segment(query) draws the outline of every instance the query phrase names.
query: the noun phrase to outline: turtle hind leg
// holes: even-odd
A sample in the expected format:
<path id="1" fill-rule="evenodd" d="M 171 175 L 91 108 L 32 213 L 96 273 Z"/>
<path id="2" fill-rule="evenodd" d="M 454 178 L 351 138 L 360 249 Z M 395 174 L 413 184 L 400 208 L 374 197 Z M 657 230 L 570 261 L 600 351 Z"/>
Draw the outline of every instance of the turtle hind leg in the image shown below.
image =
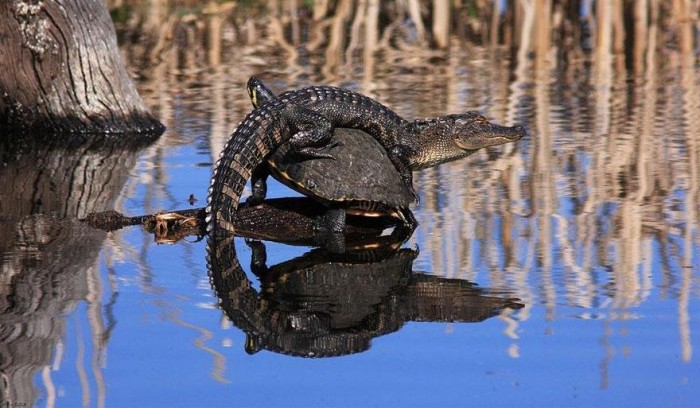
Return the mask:
<path id="1" fill-rule="evenodd" d="M 344 232 L 346 223 L 346 212 L 344 208 L 329 208 L 324 214 L 316 217 L 314 221 L 314 230 L 321 232 Z"/>
<path id="2" fill-rule="evenodd" d="M 340 232 L 325 232 L 319 231 L 315 236 L 314 240 L 314 244 L 326 250 L 330 253 L 339 254 L 345 253 L 346 249 L 346 244 L 345 237 L 344 233 Z"/>
<path id="3" fill-rule="evenodd" d="M 269 169 L 266 162 L 254 168 L 251 176 L 252 194 L 247 199 L 246 203 L 251 206 L 255 206 L 261 204 L 266 197 L 267 191 L 267 184 L 266 182 L 269 175 Z"/>

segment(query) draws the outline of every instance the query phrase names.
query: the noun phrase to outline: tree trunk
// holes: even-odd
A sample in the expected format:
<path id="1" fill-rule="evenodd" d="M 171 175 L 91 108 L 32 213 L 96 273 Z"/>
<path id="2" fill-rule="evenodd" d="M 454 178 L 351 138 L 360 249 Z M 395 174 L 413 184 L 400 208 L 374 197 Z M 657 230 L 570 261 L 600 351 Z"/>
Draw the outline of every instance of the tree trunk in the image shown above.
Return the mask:
<path id="1" fill-rule="evenodd" d="M 54 0 L 36 1 L 6 0 L 0 3 L 0 129 L 81 133 L 94 132 L 162 132 L 163 126 L 147 110 L 125 69 L 118 51 L 114 27 L 104 3 L 100 0 Z"/>

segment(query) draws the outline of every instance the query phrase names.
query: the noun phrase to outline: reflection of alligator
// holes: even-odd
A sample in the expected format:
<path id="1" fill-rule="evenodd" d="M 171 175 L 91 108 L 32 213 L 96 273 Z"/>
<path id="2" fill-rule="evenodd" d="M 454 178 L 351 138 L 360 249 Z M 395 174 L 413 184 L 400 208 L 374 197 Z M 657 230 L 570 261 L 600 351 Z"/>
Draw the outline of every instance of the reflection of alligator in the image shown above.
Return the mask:
<path id="1" fill-rule="evenodd" d="M 327 145 L 332 126 L 349 127 L 367 131 L 386 147 L 389 139 L 396 146 L 400 135 L 403 148 L 395 149 L 389 147 L 388 151 L 405 151 L 410 141 L 421 139 L 421 135 L 438 132 L 450 132 L 457 135 L 461 115 L 446 115 L 452 125 L 447 125 L 441 120 L 424 120 L 408 122 L 378 102 L 360 94 L 338 88 L 328 87 L 312 87 L 298 93 L 305 93 L 305 97 L 294 103 L 283 97 L 271 99 L 246 116 L 224 148 L 213 172 L 207 207 L 208 231 L 213 232 L 222 230 L 233 234 L 233 220 L 244 185 L 254 172 L 275 149 L 288 141 L 296 150 L 311 155 L 324 156 L 314 150 L 314 146 Z M 523 127 L 508 128 L 519 137 L 524 134 Z M 401 174 L 410 178 L 408 167 L 403 171 L 399 168 Z M 415 151 L 420 152 L 420 146 L 416 146 Z"/>
<path id="2" fill-rule="evenodd" d="M 406 321 L 478 322 L 497 315 L 505 309 L 517 309 L 523 306 L 518 300 L 499 293 L 480 288 L 465 280 L 441 278 L 412 271 L 412 265 L 417 253 L 409 249 L 397 249 L 401 242 L 390 242 L 373 249 L 350 250 L 341 256 L 319 248 L 300 257 L 269 268 L 265 267 L 265 251 L 262 243 L 254 243 L 252 269 L 261 279 L 261 293 L 257 294 L 238 263 L 230 237 L 215 244 L 211 239 L 208 254 L 211 279 L 221 306 L 233 323 L 247 334 L 246 349 L 250 354 L 263 349 L 286 354 L 307 357 L 329 357 L 361 352 L 369 349 L 372 338 L 399 330 Z"/>

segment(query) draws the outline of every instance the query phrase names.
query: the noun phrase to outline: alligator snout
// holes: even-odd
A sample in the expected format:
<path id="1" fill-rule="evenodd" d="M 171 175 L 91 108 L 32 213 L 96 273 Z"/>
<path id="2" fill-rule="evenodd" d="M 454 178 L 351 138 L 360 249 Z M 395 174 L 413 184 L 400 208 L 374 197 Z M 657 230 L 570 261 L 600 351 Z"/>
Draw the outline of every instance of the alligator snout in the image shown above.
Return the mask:
<path id="1" fill-rule="evenodd" d="M 510 131 L 504 133 L 504 136 L 512 141 L 518 140 L 519 139 L 523 137 L 527 134 L 527 130 L 524 126 L 520 125 L 515 125 L 511 127 L 510 126 Z"/>

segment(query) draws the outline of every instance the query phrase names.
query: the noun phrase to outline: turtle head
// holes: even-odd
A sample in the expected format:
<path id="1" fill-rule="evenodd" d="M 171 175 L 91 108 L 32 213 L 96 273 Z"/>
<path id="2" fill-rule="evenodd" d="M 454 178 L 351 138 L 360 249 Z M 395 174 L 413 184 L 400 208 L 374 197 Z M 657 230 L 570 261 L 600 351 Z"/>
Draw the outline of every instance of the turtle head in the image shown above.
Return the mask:
<path id="1" fill-rule="evenodd" d="M 247 82 L 247 89 L 249 96 L 254 108 L 257 108 L 261 105 L 271 100 L 276 98 L 276 95 L 258 78 L 252 75 Z"/>
<path id="2" fill-rule="evenodd" d="M 482 148 L 499 145 L 516 141 L 526 135 L 526 129 L 519 125 L 508 127 L 492 123 L 479 113 L 472 111 L 461 114 L 453 114 L 431 119 L 417 120 L 412 123 L 413 128 L 418 135 L 421 147 L 417 151 L 417 157 L 413 158 L 411 168 L 415 170 L 446 162 L 470 155 Z"/>

